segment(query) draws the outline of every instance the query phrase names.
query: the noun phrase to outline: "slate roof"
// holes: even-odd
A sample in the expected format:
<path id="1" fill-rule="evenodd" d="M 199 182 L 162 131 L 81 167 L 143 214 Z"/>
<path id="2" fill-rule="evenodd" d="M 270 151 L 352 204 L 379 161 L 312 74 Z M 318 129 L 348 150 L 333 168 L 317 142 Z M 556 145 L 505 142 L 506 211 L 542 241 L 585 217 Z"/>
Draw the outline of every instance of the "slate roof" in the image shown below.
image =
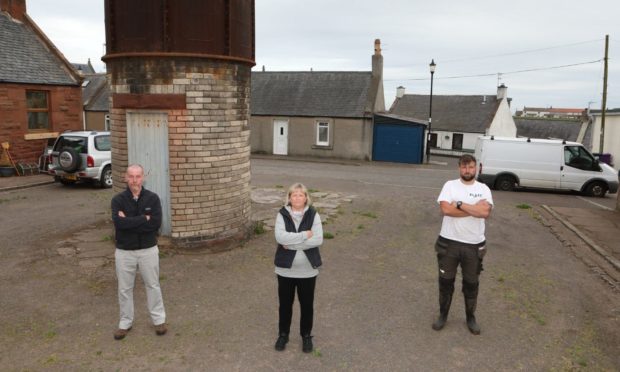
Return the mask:
<path id="1" fill-rule="evenodd" d="M 105 112 L 109 111 L 109 99 L 110 93 L 105 72 L 97 74 L 88 74 L 84 75 L 84 81 L 83 85 L 82 98 L 85 111 L 103 111 Z M 89 83 L 84 85 L 87 81 Z"/>
<path id="2" fill-rule="evenodd" d="M 497 100 L 495 95 L 433 95 L 432 120 L 432 129 L 442 131 L 470 133 L 484 133 L 486 129 L 491 123 L 496 113 L 501 101 Z M 423 118 L 428 121 L 429 113 L 429 95 L 404 94 L 401 98 L 397 98 L 391 108 L 389 113 L 415 118 Z"/>
<path id="3" fill-rule="evenodd" d="M 85 64 L 79 63 L 71 63 L 74 68 L 79 72 L 77 73 L 88 74 L 92 74 L 96 73 L 96 72 L 93 67 L 89 63 Z"/>
<path id="4" fill-rule="evenodd" d="M 523 137 L 549 139 L 563 139 L 569 141 L 577 141 L 582 124 L 581 120 L 540 119 L 513 117 L 517 128 L 517 137 Z"/>
<path id="5" fill-rule="evenodd" d="M 44 43 L 33 30 L 24 23 L 15 21 L 4 12 L 0 12 L 0 82 L 57 85 L 78 85 L 77 81 L 67 70 L 62 67 L 63 62 L 58 56 L 47 49 Z"/>
<path id="6" fill-rule="evenodd" d="M 251 115 L 326 117 L 359 118 L 371 116 L 365 109 L 371 87 L 372 76 L 370 71 L 366 72 L 266 72 L 258 71 L 252 73 L 251 110 Z"/>

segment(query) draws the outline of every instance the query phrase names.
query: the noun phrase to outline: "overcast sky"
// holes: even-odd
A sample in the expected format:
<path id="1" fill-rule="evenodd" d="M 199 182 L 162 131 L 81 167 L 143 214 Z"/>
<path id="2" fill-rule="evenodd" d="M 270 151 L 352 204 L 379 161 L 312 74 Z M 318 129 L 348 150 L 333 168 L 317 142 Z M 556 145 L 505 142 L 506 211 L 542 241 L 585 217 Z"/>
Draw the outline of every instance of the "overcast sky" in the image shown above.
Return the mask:
<path id="1" fill-rule="evenodd" d="M 384 60 L 384 84 L 387 108 L 393 102 L 397 86 L 405 86 L 406 93 L 429 94 L 430 88 L 429 64 L 432 58 L 437 63 L 432 94 L 443 95 L 462 95 L 495 94 L 498 81 L 507 85 L 513 110 L 531 107 L 601 108 L 603 87 L 604 35 L 609 35 L 609 70 L 607 108 L 620 108 L 620 0 L 592 0 L 585 2 L 566 0 L 525 0 L 521 1 L 473 0 L 469 1 L 455 0 L 373 0 L 256 0 L 256 69 L 264 67 L 269 71 L 370 71 L 374 39 L 381 38 Z M 105 34 L 103 0 L 27 0 L 27 12 L 71 62 L 86 62 L 89 57 L 98 72 L 105 71 L 100 59 L 104 52 Z"/>

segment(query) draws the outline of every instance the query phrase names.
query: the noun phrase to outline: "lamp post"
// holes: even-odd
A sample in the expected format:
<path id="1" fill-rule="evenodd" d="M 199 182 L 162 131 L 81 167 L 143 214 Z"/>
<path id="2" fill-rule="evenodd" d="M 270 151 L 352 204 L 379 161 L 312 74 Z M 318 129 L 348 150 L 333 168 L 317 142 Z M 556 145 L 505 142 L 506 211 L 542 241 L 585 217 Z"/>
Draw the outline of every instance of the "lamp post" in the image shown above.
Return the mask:
<path id="1" fill-rule="evenodd" d="M 433 79 L 436 66 L 433 58 L 429 65 L 431 77 L 429 108 L 428 131 L 426 147 L 427 164 L 430 160 L 430 146 L 431 142 L 432 124 L 432 110 L 433 88 Z"/>

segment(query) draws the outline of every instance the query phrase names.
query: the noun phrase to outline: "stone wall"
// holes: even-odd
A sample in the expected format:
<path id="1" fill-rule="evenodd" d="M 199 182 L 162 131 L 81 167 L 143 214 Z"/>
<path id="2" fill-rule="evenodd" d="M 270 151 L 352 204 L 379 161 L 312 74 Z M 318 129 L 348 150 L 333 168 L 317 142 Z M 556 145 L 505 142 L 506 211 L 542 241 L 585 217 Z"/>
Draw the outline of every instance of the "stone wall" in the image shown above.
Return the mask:
<path id="1" fill-rule="evenodd" d="M 48 140 L 40 137 L 56 137 L 56 134 L 68 130 L 82 130 L 82 115 L 81 88 L 77 86 L 22 85 L 18 84 L 0 84 L 0 142 L 9 142 L 11 155 L 17 163 L 37 163 Z M 26 97 L 26 90 L 47 91 L 50 107 L 49 114 L 50 128 L 43 130 L 29 130 Z M 35 140 L 29 137 L 35 135 Z"/>
<path id="2" fill-rule="evenodd" d="M 185 101 L 184 108 L 176 107 L 156 110 L 168 112 L 169 138 L 170 197 L 172 213 L 172 230 L 171 237 L 177 245 L 190 246 L 220 246 L 224 243 L 238 240 L 247 236 L 250 224 L 250 153 L 249 134 L 250 67 L 242 64 L 230 63 L 201 59 L 134 59 L 129 58 L 108 60 L 108 74 L 111 91 L 110 116 L 113 148 L 112 155 L 115 189 L 119 191 L 126 186 L 122 182 L 123 172 L 127 165 L 127 135 L 125 113 L 132 108 L 115 106 L 115 97 L 120 102 L 120 95 L 133 94 L 143 102 L 157 102 L 156 95 L 184 95 Z"/>

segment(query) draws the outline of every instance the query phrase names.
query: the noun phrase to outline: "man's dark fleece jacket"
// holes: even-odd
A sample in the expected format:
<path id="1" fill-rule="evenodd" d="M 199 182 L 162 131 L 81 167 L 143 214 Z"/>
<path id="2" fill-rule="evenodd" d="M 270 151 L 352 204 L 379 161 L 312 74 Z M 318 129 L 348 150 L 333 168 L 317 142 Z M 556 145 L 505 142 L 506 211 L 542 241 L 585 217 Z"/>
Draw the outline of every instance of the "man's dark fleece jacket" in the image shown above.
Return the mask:
<path id="1" fill-rule="evenodd" d="M 128 187 L 126 190 L 116 195 L 112 200 L 111 204 L 113 221 L 115 226 L 115 233 L 116 247 L 125 250 L 134 250 L 150 248 L 157 244 L 157 236 L 162 220 L 162 210 L 160 201 L 158 195 L 144 188 L 143 187 L 137 200 L 135 200 L 131 191 Z M 119 211 L 122 211 L 126 217 L 119 217 Z M 146 215 L 150 215 L 150 220 L 147 221 Z"/>

